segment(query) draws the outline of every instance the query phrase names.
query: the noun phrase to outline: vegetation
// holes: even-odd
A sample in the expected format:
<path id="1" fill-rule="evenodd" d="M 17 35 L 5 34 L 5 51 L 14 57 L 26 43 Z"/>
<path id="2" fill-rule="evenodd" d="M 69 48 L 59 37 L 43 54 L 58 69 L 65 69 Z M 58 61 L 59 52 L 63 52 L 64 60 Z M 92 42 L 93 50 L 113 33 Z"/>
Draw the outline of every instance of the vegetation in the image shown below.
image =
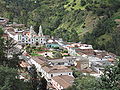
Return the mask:
<path id="1" fill-rule="evenodd" d="M 116 62 L 114 66 L 107 66 L 104 71 L 104 75 L 101 76 L 101 80 L 100 84 L 103 89 L 106 88 L 104 89 L 113 90 L 119 90 L 120 86 L 119 82 L 120 84 L 120 60 L 119 58 L 117 62 Z"/>
<path id="2" fill-rule="evenodd" d="M 58 51 L 54 52 L 53 53 L 53 57 L 56 58 L 62 58 L 63 57 L 61 53 L 62 52 L 56 52 Z"/>
<path id="3" fill-rule="evenodd" d="M 19 90 L 23 89 L 21 90 L 27 90 L 30 89 L 26 86 L 27 84 L 26 83 L 19 79 L 19 77 L 17 73 L 17 70 L 12 68 L 0 66 L 0 90 L 17 90 L 15 89 Z"/>
<path id="4" fill-rule="evenodd" d="M 15 51 L 14 46 L 15 45 L 11 40 L 7 40 L 2 37 L 3 36 L 3 32 L 1 27 L 0 29 L 0 47 L 1 45 L 0 50 L 0 90 L 17 90 L 15 89 L 19 90 L 23 89 L 24 90 L 29 90 L 30 88 L 28 87 L 28 83 L 26 83 L 19 79 L 20 78 L 17 70 L 18 70 L 19 67 L 18 66 L 19 60 L 18 55 L 19 57 L 20 53 L 15 53 L 16 51 L 15 52 L 11 50 L 14 49 Z"/>
<path id="5" fill-rule="evenodd" d="M 120 26 L 119 28 L 120 22 L 115 22 L 116 19 L 120 19 L 120 0 L 1 0 L 0 3 L 0 16 L 3 17 L 9 18 L 10 22 L 11 23 L 15 22 L 24 24 L 27 26 L 33 25 L 37 33 L 38 31 L 39 24 L 43 26 L 43 33 L 49 35 L 53 36 L 57 38 L 63 38 L 63 40 L 71 42 L 79 42 L 79 40 L 81 40 L 83 44 L 84 43 L 92 44 L 95 49 L 103 49 L 114 53 L 118 55 L 120 55 Z M 75 83 L 75 87 L 74 88 L 70 90 L 78 89 L 89 90 L 96 90 L 96 86 L 98 86 L 98 90 L 99 90 L 99 86 L 102 87 L 102 90 L 110 89 L 111 90 L 117 90 L 119 87 L 120 78 L 119 71 L 120 66 L 119 65 L 119 61 L 115 66 L 111 66 L 105 69 L 104 75 L 101 78 L 98 85 L 98 84 L 95 78 L 91 77 L 86 77 L 84 76 L 80 78 L 79 77 L 80 74 L 75 74 L 78 78 Z M 14 90 L 13 84 L 18 84 L 14 82 L 14 79 L 17 83 L 14 73 L 13 74 L 11 68 L 15 69 L 18 68 L 18 61 L 19 63 L 18 54 L 20 53 L 14 53 L 13 52 L 12 57 L 8 57 L 11 49 L 14 45 L 11 40 L 6 40 L 6 41 L 1 37 L 3 33 L 2 29 L 0 27 L 0 64 L 0 68 L 4 68 L 5 69 L 0 69 L 2 73 L 5 73 L 6 68 L 8 67 L 11 69 L 7 71 L 11 71 L 10 76 L 12 78 L 14 78 L 12 82 L 8 75 L 7 77 L 9 78 L 5 78 L 1 76 L 3 79 L 5 84 L 0 84 L 0 89 L 3 90 L 10 88 L 13 88 L 10 90 Z M 61 57 L 60 53 L 56 53 L 55 56 L 56 58 Z M 29 48 L 27 52 L 32 52 Z M 17 87 L 17 90 L 19 90 L 19 87 Z M 82 85 L 83 87 L 80 86 Z M 90 86 L 85 86 L 88 85 Z"/>
<path id="6" fill-rule="evenodd" d="M 80 39 L 84 43 L 92 44 L 93 45 L 95 49 L 104 49 L 108 51 L 110 51 L 118 55 L 120 55 L 119 51 L 119 31 L 117 27 L 115 27 L 119 24 L 114 22 L 115 19 L 119 19 L 120 17 L 119 15 L 120 11 L 119 6 L 120 0 L 54 0 L 21 0 L 23 1 L 17 0 L 1 0 L 0 5 L 1 9 L 0 12 L 0 16 L 2 16 L 10 19 L 11 22 L 23 23 L 27 26 L 33 25 L 37 33 L 38 31 L 39 24 L 43 26 L 44 34 L 50 35 L 55 37 L 58 38 L 63 38 L 63 40 L 73 42 L 79 42 Z M 118 40 L 113 40 L 117 38 Z"/>
<path id="7" fill-rule="evenodd" d="M 18 66 L 19 61 L 20 61 L 18 56 L 21 55 L 21 51 L 16 48 L 15 47 L 16 43 L 13 43 L 15 42 L 11 40 L 13 39 L 5 39 L 1 36 L 3 36 L 3 31 L 1 27 L 0 30 L 0 35 L 1 33 L 0 38 L 0 47 L 1 45 L 0 50 L 0 65 L 7 66 L 13 68 L 17 68 Z"/>
<path id="8" fill-rule="evenodd" d="M 73 86 L 68 88 L 67 90 L 101 90 L 98 86 L 98 82 L 97 81 L 94 77 L 90 76 L 82 76 L 84 77 L 80 77 L 76 79 L 75 80 L 74 85 Z"/>
<path id="9" fill-rule="evenodd" d="M 37 53 L 40 52 L 44 51 L 44 52 L 49 50 L 46 50 L 46 47 L 45 46 L 35 47 L 30 47 L 30 45 L 26 46 L 26 49 L 27 53 L 28 53 L 32 56 L 41 56 L 41 55 Z"/>
<path id="10" fill-rule="evenodd" d="M 40 77 L 37 73 L 37 70 L 35 66 L 36 65 L 32 65 L 32 66 L 29 71 L 31 78 L 30 80 L 31 90 L 47 90 L 47 82 L 45 78 L 43 76 L 42 78 L 40 74 Z"/>

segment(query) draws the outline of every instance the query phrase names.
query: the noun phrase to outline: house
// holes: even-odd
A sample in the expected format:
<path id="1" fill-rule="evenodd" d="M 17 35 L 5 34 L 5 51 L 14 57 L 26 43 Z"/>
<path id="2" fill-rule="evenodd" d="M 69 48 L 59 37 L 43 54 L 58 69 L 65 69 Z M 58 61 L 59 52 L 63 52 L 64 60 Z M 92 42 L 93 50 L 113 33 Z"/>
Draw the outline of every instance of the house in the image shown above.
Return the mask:
<path id="1" fill-rule="evenodd" d="M 47 64 L 46 61 L 47 60 L 43 57 L 41 56 L 32 56 L 28 62 L 28 63 L 33 64 L 35 65 L 38 72 L 42 72 L 42 67 Z"/>
<path id="2" fill-rule="evenodd" d="M 17 28 L 21 28 L 25 27 L 25 24 L 7 24 L 6 27 L 10 27 Z"/>
<path id="3" fill-rule="evenodd" d="M 89 59 L 85 57 L 82 57 L 82 56 L 78 58 L 77 59 L 75 63 L 75 67 L 76 65 L 77 69 L 81 70 L 85 69 L 89 67 Z"/>
<path id="4" fill-rule="evenodd" d="M 71 86 L 72 86 L 72 85 L 74 81 L 74 77 L 66 75 L 59 75 L 61 76 L 56 76 L 52 77 L 51 82 L 52 86 L 57 90 L 62 90 L 67 88 Z"/>
<path id="5" fill-rule="evenodd" d="M 20 66 L 21 67 L 24 69 L 29 69 L 31 66 L 29 63 L 23 60 L 22 61 L 21 60 L 19 64 Z"/>
<path id="6" fill-rule="evenodd" d="M 46 66 L 42 67 L 42 72 L 41 70 L 42 76 L 44 76 L 47 81 L 50 82 L 52 77 L 62 75 L 74 76 L 72 74 L 72 70 L 67 67 L 63 66 L 56 65 L 56 66 L 51 67 L 53 66 Z"/>
<path id="7" fill-rule="evenodd" d="M 48 60 L 48 62 L 50 66 L 59 65 L 69 66 L 73 66 L 74 64 L 75 59 L 69 58 L 62 57 L 64 58 L 60 59 L 52 59 Z"/>
<path id="8" fill-rule="evenodd" d="M 61 75 L 67 75 L 72 76 L 72 70 L 67 67 L 61 65 L 49 66 L 47 63 L 47 61 L 44 57 L 40 56 L 34 56 L 30 58 L 31 59 L 27 61 L 29 62 L 27 63 L 34 64 L 37 69 L 38 74 L 40 72 L 42 75 L 42 77 L 43 75 L 48 82 L 51 80 L 51 77 Z"/>
<path id="9" fill-rule="evenodd" d="M 9 21 L 9 19 L 3 18 L 0 17 L 0 24 L 1 26 L 5 26 Z"/>
<path id="10" fill-rule="evenodd" d="M 58 43 L 54 41 L 53 42 L 49 42 L 52 40 L 49 40 L 46 44 L 47 47 L 50 48 L 59 48 L 60 47 Z"/>
<path id="11" fill-rule="evenodd" d="M 107 52 L 103 50 L 94 50 L 94 55 L 99 58 L 101 58 L 101 59 L 107 55 Z"/>
<path id="12" fill-rule="evenodd" d="M 74 66 L 76 63 L 77 60 L 78 62 L 81 61 L 82 62 L 82 59 L 84 62 L 85 63 L 85 60 L 87 64 L 90 61 L 88 59 L 81 56 L 67 56 L 67 57 L 64 57 L 60 59 L 49 59 L 47 61 L 50 66 L 54 66 L 54 65 Z M 83 58 L 84 58 L 84 59 Z"/>
<path id="13" fill-rule="evenodd" d="M 70 55 L 75 56 L 81 56 L 81 54 L 84 55 L 82 54 L 89 55 L 94 55 L 94 51 L 92 45 L 83 44 L 79 43 L 75 43 L 73 44 L 72 44 L 68 46 L 67 45 L 68 52 Z"/>
<path id="14" fill-rule="evenodd" d="M 5 27 L 4 30 L 5 28 L 5 33 L 9 35 L 9 37 L 14 39 L 15 41 L 15 38 L 14 38 L 16 34 L 14 31 L 14 28 L 12 27 Z"/>

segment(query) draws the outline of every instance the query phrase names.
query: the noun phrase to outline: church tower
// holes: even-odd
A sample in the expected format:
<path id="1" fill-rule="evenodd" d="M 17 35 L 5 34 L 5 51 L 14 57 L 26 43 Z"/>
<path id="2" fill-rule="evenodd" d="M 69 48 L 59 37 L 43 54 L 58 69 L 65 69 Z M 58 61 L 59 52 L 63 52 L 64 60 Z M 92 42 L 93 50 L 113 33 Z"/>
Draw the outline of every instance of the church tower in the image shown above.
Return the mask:
<path id="1" fill-rule="evenodd" d="M 34 30 L 32 25 L 30 28 L 30 35 L 36 35 L 35 31 Z"/>
<path id="2" fill-rule="evenodd" d="M 39 36 L 43 36 L 42 28 L 41 24 L 39 28 L 39 33 L 38 34 Z"/>

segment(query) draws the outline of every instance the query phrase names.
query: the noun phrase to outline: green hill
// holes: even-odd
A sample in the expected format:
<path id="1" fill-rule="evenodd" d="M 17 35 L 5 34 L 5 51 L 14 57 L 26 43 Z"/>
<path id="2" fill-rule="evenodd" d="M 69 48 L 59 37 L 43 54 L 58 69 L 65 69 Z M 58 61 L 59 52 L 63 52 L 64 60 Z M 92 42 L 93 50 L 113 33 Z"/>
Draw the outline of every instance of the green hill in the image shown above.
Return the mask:
<path id="1" fill-rule="evenodd" d="M 103 49 L 114 52 L 115 53 L 119 55 L 120 55 L 119 50 L 119 44 L 118 42 L 120 37 L 119 36 L 119 30 L 117 26 L 120 24 L 120 22 L 115 22 L 116 19 L 120 19 L 120 9 L 119 11 L 120 4 L 120 0 L 1 0 L 0 5 L 1 10 L 0 11 L 0 16 L 6 17 L 10 19 L 11 22 L 23 23 L 27 26 L 33 25 L 37 33 L 39 25 L 42 25 L 44 34 L 47 34 L 56 37 L 62 37 L 64 41 L 68 41 L 77 42 L 81 40 L 84 43 L 92 44 L 93 45 L 95 49 Z"/>

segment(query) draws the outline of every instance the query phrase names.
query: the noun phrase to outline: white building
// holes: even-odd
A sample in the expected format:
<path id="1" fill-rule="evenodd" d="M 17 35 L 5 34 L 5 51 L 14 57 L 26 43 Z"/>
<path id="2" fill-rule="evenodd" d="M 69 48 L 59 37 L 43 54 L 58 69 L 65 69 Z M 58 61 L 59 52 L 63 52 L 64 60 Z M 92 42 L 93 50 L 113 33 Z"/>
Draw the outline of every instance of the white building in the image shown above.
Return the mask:
<path id="1" fill-rule="evenodd" d="M 36 66 L 37 70 L 37 72 L 41 72 L 42 76 L 44 76 L 47 81 L 50 82 L 52 77 L 62 75 L 74 76 L 72 74 L 72 70 L 67 67 L 60 65 L 53 66 L 49 66 L 47 63 L 47 61 L 44 57 L 40 56 L 34 56 L 33 58 L 32 56 L 28 62 L 30 64 L 34 64 Z"/>
<path id="2" fill-rule="evenodd" d="M 51 66 L 46 66 L 42 67 L 42 74 L 48 82 L 51 82 L 51 78 L 56 76 L 65 75 L 72 76 L 73 78 L 72 71 L 72 70 L 67 67 L 63 66 L 62 66 L 56 65 L 58 66 L 49 67 Z"/>
<path id="3" fill-rule="evenodd" d="M 28 61 L 28 63 L 33 64 L 34 64 L 38 72 L 42 72 L 42 68 L 45 64 L 46 66 L 46 61 L 44 60 L 47 60 L 43 57 L 41 56 L 35 56 L 31 57 Z"/>
<path id="4" fill-rule="evenodd" d="M 19 43 L 17 44 L 25 44 L 36 45 L 40 45 L 38 44 L 42 45 L 40 44 L 44 45 L 46 43 L 46 39 L 44 35 L 43 34 L 41 25 L 39 28 L 39 33 L 37 34 L 34 30 L 32 26 L 31 25 L 30 30 L 23 30 L 18 28 L 14 29 L 7 29 L 6 32 L 8 35 L 16 41 Z"/>

